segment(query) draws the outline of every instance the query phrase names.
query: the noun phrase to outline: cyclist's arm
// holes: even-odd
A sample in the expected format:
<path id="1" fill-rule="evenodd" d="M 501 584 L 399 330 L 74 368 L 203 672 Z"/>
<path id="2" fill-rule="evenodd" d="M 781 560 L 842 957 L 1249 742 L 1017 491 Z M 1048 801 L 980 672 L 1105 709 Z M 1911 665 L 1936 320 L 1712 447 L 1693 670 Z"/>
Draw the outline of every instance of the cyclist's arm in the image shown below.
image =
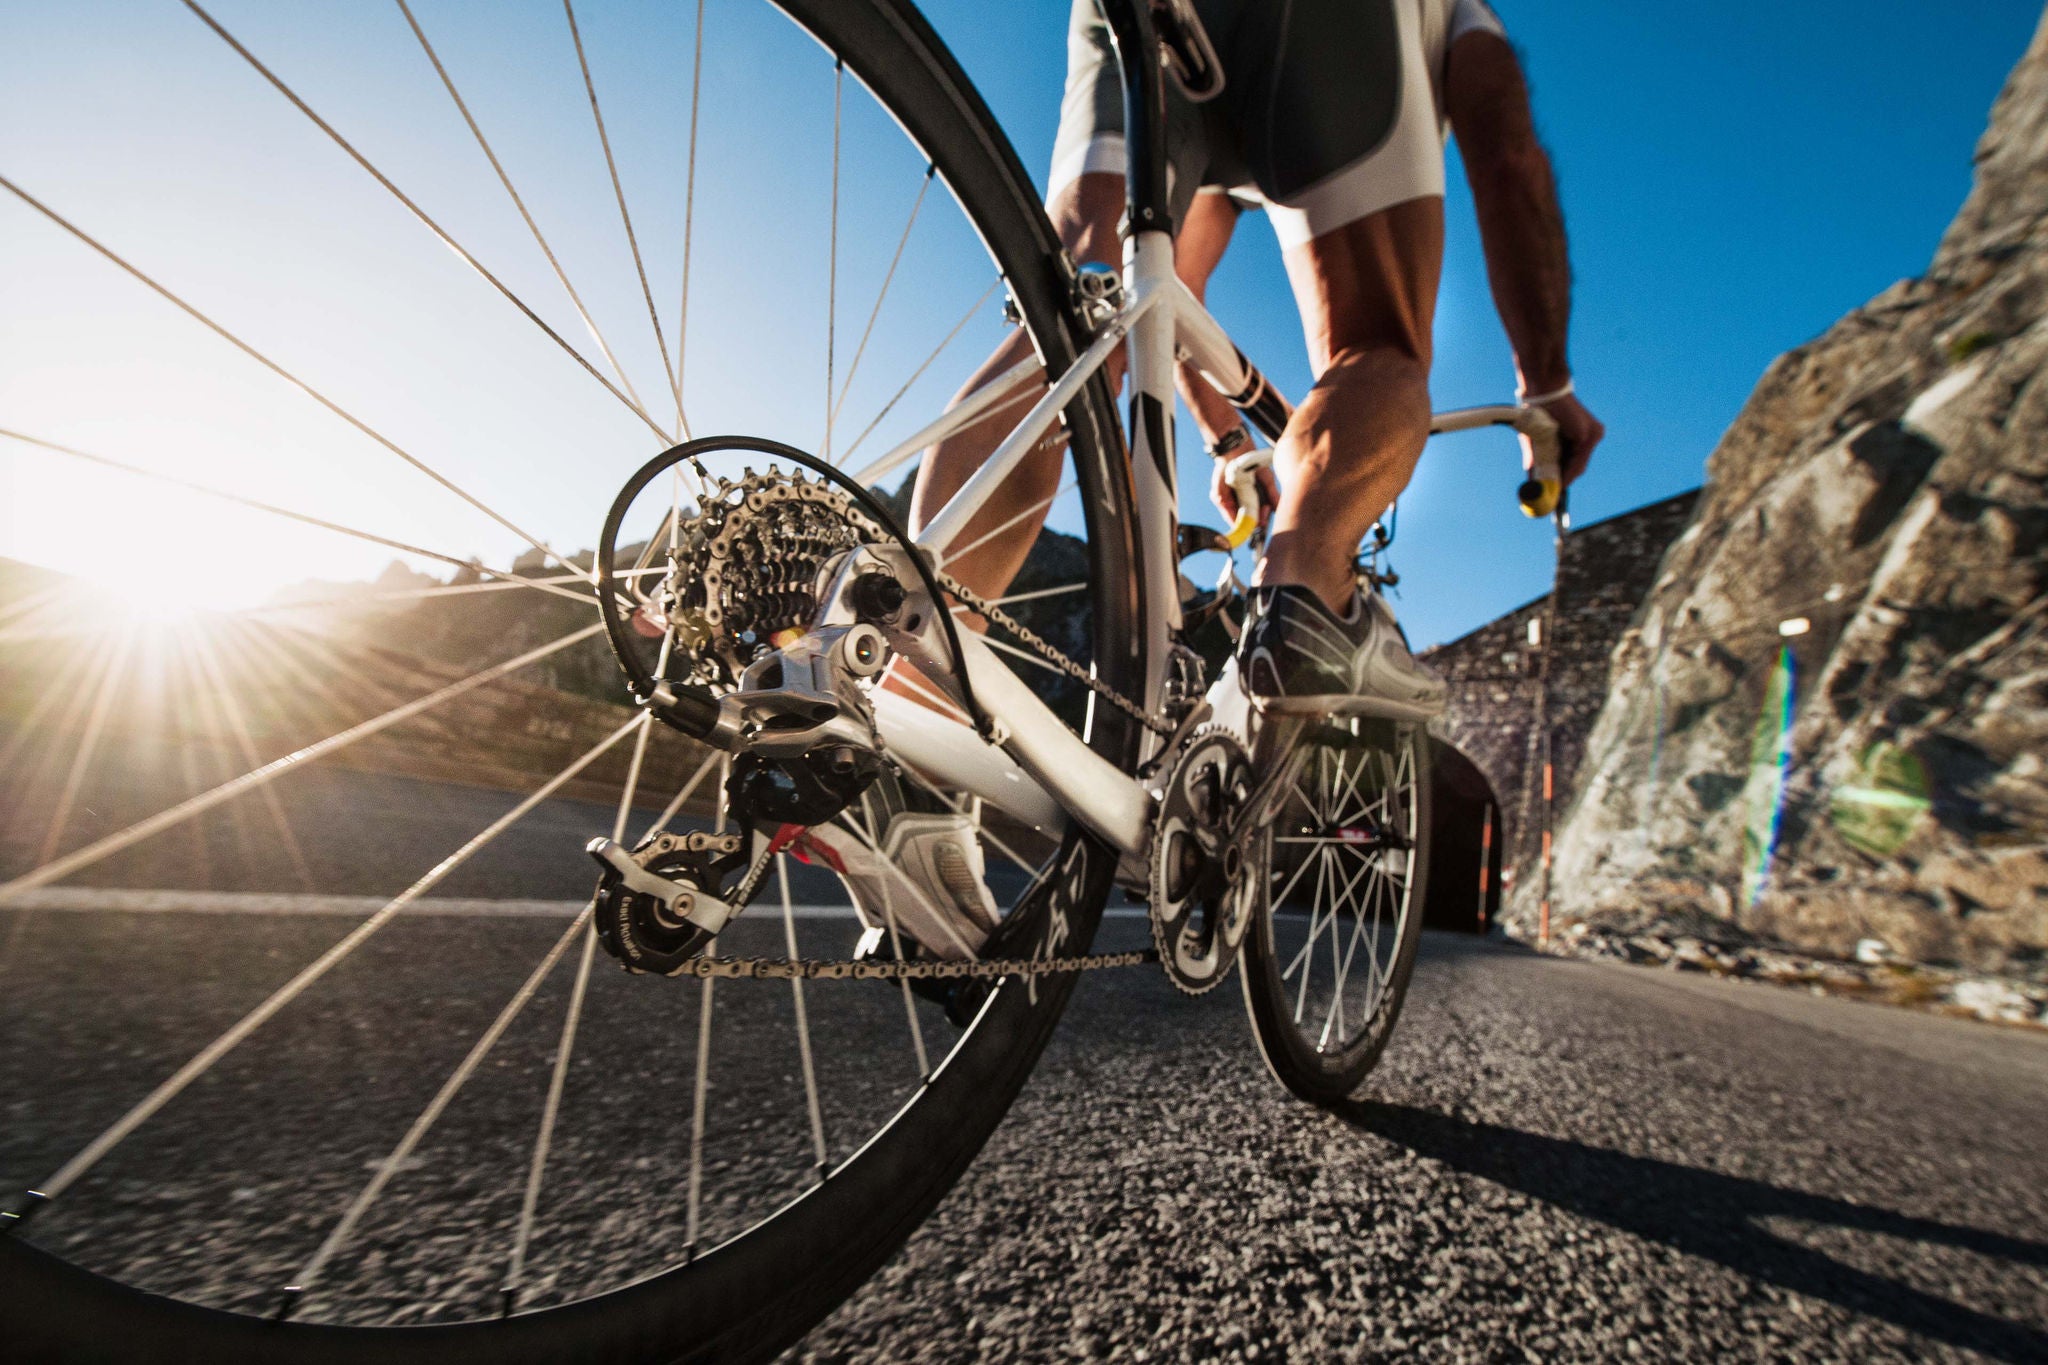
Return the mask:
<path id="1" fill-rule="evenodd" d="M 1564 225 L 1549 157 L 1537 137 L 1526 84 L 1512 48 L 1497 35 L 1482 32 L 1467 34 L 1450 50 L 1445 99 L 1475 203 L 1495 303 L 1513 345 L 1526 390 L 1547 393 L 1570 378 L 1567 350 L 1571 278 Z"/>
<path id="2" fill-rule="evenodd" d="M 1496 33 L 1472 31 L 1455 42 L 1447 60 L 1446 103 L 1474 199 L 1496 307 L 1511 341 L 1525 394 L 1553 393 L 1572 379 L 1567 345 L 1572 283 L 1565 228 L 1549 156 L 1537 137 L 1526 82 L 1512 47 Z M 1575 398 L 1544 404 L 1559 422 L 1567 443 L 1566 478 L 1576 478 L 1605 430 Z"/>

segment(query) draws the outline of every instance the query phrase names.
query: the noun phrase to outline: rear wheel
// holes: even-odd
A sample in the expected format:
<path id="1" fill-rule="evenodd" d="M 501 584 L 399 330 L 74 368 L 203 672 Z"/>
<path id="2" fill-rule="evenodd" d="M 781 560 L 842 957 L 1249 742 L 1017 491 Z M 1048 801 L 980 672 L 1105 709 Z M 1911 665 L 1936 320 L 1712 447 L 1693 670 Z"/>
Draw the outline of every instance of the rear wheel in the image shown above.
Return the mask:
<path id="1" fill-rule="evenodd" d="M 362 871 L 382 906 L 107 1129 L 103 1095 L 82 1082 L 53 1106 L 50 1123 L 14 1118 L 6 1169 L 43 1171 L 49 1143 L 101 1134 L 40 1185 L 51 1198 L 0 1237 L 0 1335 L 21 1358 L 419 1362 L 764 1359 L 787 1347 L 866 1279 L 931 1211 L 979 1150 L 1027 1078 L 1072 988 L 1071 975 L 1004 979 L 965 1015 L 889 982 L 593 980 L 590 911 L 534 936 L 540 909 L 462 910 L 427 893 L 527 812 L 601 779 L 617 797 L 614 839 L 686 822 L 722 830 L 720 761 L 620 708 L 594 747 L 396 897 Z M 1029 180 L 990 113 L 923 19 L 904 0 L 777 0 L 776 8 L 822 44 L 808 75 L 827 92 L 832 141 L 831 278 L 840 296 L 839 119 L 863 85 L 918 154 L 902 196 L 910 216 L 865 322 L 873 330 L 894 279 L 919 275 L 918 220 L 946 193 L 996 269 L 968 318 L 987 318 L 1004 293 L 1048 366 L 1065 366 L 1084 342 L 1056 241 Z M 1127 695 L 1143 677 L 1128 477 L 1112 398 L 1099 380 L 1065 414 L 1069 448 L 1048 542 L 1012 590 L 1017 613 Z M 98 892 L 49 884 L 272 782 L 264 768 L 90 845 L 67 836 L 60 811 L 122 781 L 117 749 L 88 732 L 66 770 L 57 732 L 33 728 L 8 742 L 49 745 L 41 771 L 66 778 L 55 823 L 11 849 L 0 905 L 13 904 L 12 962 L 64 928 L 32 909 L 59 891 L 127 906 L 133 886 Z M 1040 844 L 995 819 L 977 825 L 1010 956 L 1077 955 L 1088 950 L 1117 859 L 1078 828 Z M 724 933 L 724 954 L 846 958 L 859 928 L 852 914 L 828 913 L 836 879 L 783 856 L 751 913 Z M 427 995 L 344 999 L 350 1035 L 320 1041 L 317 980 L 389 921 L 446 971 Z M 833 440 L 866 341 L 857 312 L 827 323 L 824 436 L 804 446 L 841 466 L 868 435 L 908 434 L 936 409 L 892 411 L 939 353 L 919 365 L 858 436 Z M 476 1152 L 435 1152 L 444 1109 L 507 1164 L 444 1196 L 472 1237 L 372 1206 L 430 1158 L 466 1171 Z M 259 1030 L 302 1047 L 297 1078 L 325 1096 L 264 1108 L 249 1067 L 220 1079 L 211 1068 Z M 6 1020 L 12 1078 L 47 1069 L 34 1040 L 64 1031 L 18 992 Z M 481 989 L 488 1026 L 468 1051 L 432 1050 L 435 1008 Z M 534 567 L 507 586 L 624 588 L 541 549 Z M 380 1078 L 417 1119 L 366 1148 L 352 1139 L 383 1102 L 360 1086 Z M 502 1126 L 454 1103 L 463 1082 L 488 1065 L 493 1097 L 530 1096 Z M 584 606 L 576 633 L 449 685 L 449 699 L 587 638 L 596 616 Z M 1129 764 L 1137 735 L 1112 709 L 1096 709 L 1088 735 L 1098 753 Z M 1054 670 L 1019 669 L 1079 725 L 1088 699 Z M 482 973 L 517 937 L 546 949 L 525 981 Z M 118 982 L 98 982 L 115 1039 L 147 1036 L 149 1020 L 126 1016 Z M 184 1089 L 205 1075 L 207 1104 L 247 1092 L 240 1118 L 194 1115 Z M 513 1027 L 530 1001 L 567 1006 L 565 1020 L 540 1032 Z M 776 419 L 818 407 L 807 372 L 783 406 L 758 405 Z M 384 1054 L 380 1024 L 430 1047 L 419 1061 Z M 918 280 L 929 342 L 954 323 Z M 718 1072 L 721 1028 L 740 1038 L 747 1065 Z M 749 278 L 698 260 L 702 291 Z M 764 5 L 731 25 L 744 36 L 781 17 Z M 301 871 L 333 865 L 303 828 Z M 364 722 L 408 737 L 403 705 Z M 583 1096 L 623 1065 L 623 1097 Z M 531 1078 L 500 1072 L 505 1052 L 539 1062 Z M 604 1148 L 605 1132 L 633 1132 L 637 1155 Z M 679 341 L 673 379 L 678 435 L 685 396 Z M 37 792 L 17 791 L 0 805 L 50 810 Z M 608 1116 L 570 1131 L 579 1099 Z M 851 836 L 879 844 L 886 831 L 848 818 Z M 929 798 L 982 819 L 981 810 L 942 790 Z M 332 674 L 360 657 L 339 649 L 322 656 Z M 177 1136 L 126 1145 L 130 1133 L 166 1128 Z M 561 853 L 587 879 L 590 865 L 569 841 Z M 621 1196 L 621 1170 L 652 1171 Z M 206 883 L 176 892 L 203 910 Z M 277 823 L 295 813 L 287 781 Z M 552 742 L 547 720 L 519 721 Z M 796 69 L 788 53 L 759 71 Z M 261 683 L 253 663 L 233 685 Z"/>
<path id="2" fill-rule="evenodd" d="M 1292 1093 L 1313 1103 L 1332 1104 L 1356 1095 L 1379 1060 L 1396 1025 L 1412 972 L 1420 934 L 1430 823 L 1428 739 L 1419 726 L 1364 719 L 1325 722 L 1308 733 L 1298 769 L 1263 837 L 1265 874 L 1247 943 L 1243 977 L 1247 1006 L 1261 1050 L 1276 1076 Z"/>

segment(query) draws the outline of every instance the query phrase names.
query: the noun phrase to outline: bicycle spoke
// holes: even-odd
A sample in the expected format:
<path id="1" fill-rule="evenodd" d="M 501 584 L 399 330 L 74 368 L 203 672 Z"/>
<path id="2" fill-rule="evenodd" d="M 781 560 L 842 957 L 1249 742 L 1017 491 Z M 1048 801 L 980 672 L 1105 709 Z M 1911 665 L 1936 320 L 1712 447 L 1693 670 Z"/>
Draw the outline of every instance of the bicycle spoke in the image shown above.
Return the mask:
<path id="1" fill-rule="evenodd" d="M 482 1034 L 377 1169 L 306 1263 L 285 1287 L 285 1294 L 297 1296 L 308 1291 L 331 1259 L 345 1243 L 389 1183 L 474 1074 L 561 959 L 577 933 L 587 931 L 594 910 L 587 906 L 553 945 Z"/>
<path id="2" fill-rule="evenodd" d="M 644 404 L 597 324 L 570 281 L 556 256 L 495 153 L 414 15 L 406 0 L 397 0 L 398 6 L 465 122 L 540 249 L 575 310 L 630 399 L 630 406 L 644 416 Z"/>
<path id="3" fill-rule="evenodd" d="M 1342 1005 L 1343 989 L 1348 976 L 1350 957 L 1345 954 L 1338 914 L 1333 911 L 1328 920 L 1328 926 L 1333 972 L 1331 999 L 1318 1049 L 1326 1050 L 1333 1021 L 1341 1039 L 1343 1035 L 1342 1021 L 1343 1017 Z M 1350 893 L 1357 883 L 1355 878 L 1346 888 L 1344 903 L 1351 904 Z M 1359 917 L 1354 906 L 1354 920 Z"/>
<path id="4" fill-rule="evenodd" d="M 523 1277 L 544 1174 L 549 1157 L 571 1057 L 586 993 L 596 945 L 594 926 L 584 932 L 583 944 L 544 1102 L 541 1122 L 524 1189 L 503 1295 L 504 1311 L 510 1313 Z"/>
<path id="5" fill-rule="evenodd" d="M 943 929 L 968 960 L 978 960 L 975 951 L 961 938 L 950 917 L 939 912 L 921 888 L 892 860 L 886 857 L 873 837 L 856 826 L 848 826 L 857 838 L 883 863 L 896 879 Z"/>
<path id="6" fill-rule="evenodd" d="M 1052 587 L 1022 592 L 991 599 L 991 605 L 1001 607 L 1023 602 L 1088 590 L 1090 585 L 1084 581 Z"/>
<path id="7" fill-rule="evenodd" d="M 834 422 L 845 402 L 914 227 L 920 210 L 935 174 L 935 166 L 929 165 L 912 205 L 909 216 L 888 266 L 881 286 L 831 410 L 831 417 Z"/>
<path id="8" fill-rule="evenodd" d="M 790 981 L 798 1030 L 798 1041 L 817 1172 L 821 1181 L 828 1168 L 828 1154 L 801 978 L 793 975 Z M 791 961 L 800 959 L 787 873 L 787 856 L 777 853 L 775 863 L 783 909 L 786 949 Z"/>
<path id="9" fill-rule="evenodd" d="M 908 978 L 898 978 L 920 1080 L 928 1079 L 930 1074 L 928 1055 Z M 905 961 L 898 922 L 893 909 L 894 893 L 885 884 L 882 888 L 883 916 L 892 951 L 896 960 Z M 875 837 L 876 823 L 868 794 L 864 793 L 860 800 L 861 817 L 867 827 L 866 833 L 871 840 Z M 840 823 L 851 826 L 855 823 L 849 811 L 839 817 Z M 943 801 L 943 796 L 927 784 L 923 784 Z"/>
<path id="10" fill-rule="evenodd" d="M 1331 851 L 1325 847 L 1315 850 L 1315 862 L 1318 868 L 1318 883 L 1312 898 L 1309 930 L 1303 947 L 1290 962 L 1289 967 L 1282 973 L 1283 979 L 1292 976 L 1293 972 L 1302 965 L 1321 932 L 1324 920 L 1335 911 L 1334 903 L 1327 898 L 1330 889 L 1342 874 Z"/>
<path id="11" fill-rule="evenodd" d="M 1368 1022 L 1375 1013 L 1389 972 L 1381 966 L 1379 954 L 1380 938 L 1379 928 L 1381 921 L 1378 907 L 1382 898 L 1391 898 L 1391 891 L 1383 875 L 1376 879 L 1375 886 L 1372 944 L 1367 957 Z M 1401 934 L 1401 926 L 1397 918 L 1390 944 L 1397 950 Z M 1365 923 L 1361 917 L 1356 933 L 1362 936 L 1365 931 Z"/>
<path id="12" fill-rule="evenodd" d="M 994 834 L 977 815 L 971 817 L 977 836 L 992 845 L 1020 869 L 1036 877 L 1043 869 L 1043 864 L 1031 864 Z M 956 814 L 967 814 L 960 803 L 906 764 L 903 770 L 918 785 Z"/>
<path id="13" fill-rule="evenodd" d="M 880 424 L 988 301 L 1003 282 L 999 275 L 976 300 L 954 326 L 915 369 L 910 376 L 839 457 L 840 462 L 849 458 Z"/>
<path id="14" fill-rule="evenodd" d="M 509 576 L 478 583 L 441 585 L 428 587 L 366 592 L 270 604 L 230 610 L 222 614 L 246 620 L 306 611 L 367 606 L 384 606 L 450 597 L 483 594 L 528 588 L 543 590 L 552 585 L 586 581 L 579 575 L 557 575 L 538 579 Z M 596 603 L 591 595 L 579 592 L 572 595 L 581 601 Z M 624 572 L 613 578 L 628 577 Z"/>
<path id="15" fill-rule="evenodd" d="M 1275 910 L 1279 909 L 1307 869 L 1315 860 L 1311 858 L 1304 858 L 1296 868 L 1280 891 L 1271 897 L 1269 902 Z"/>
<path id="16" fill-rule="evenodd" d="M 1318 888 L 1308 936 L 1301 951 L 1296 956 L 1287 973 L 1283 973 L 1283 980 L 1297 968 L 1302 968 L 1293 1018 L 1296 1025 L 1300 1024 L 1305 1007 L 1309 981 L 1312 974 L 1312 952 L 1319 935 L 1320 909 L 1323 892 L 1330 878 L 1326 858 L 1318 874 Z"/>
<path id="17" fill-rule="evenodd" d="M 1070 477 L 1052 496 L 1039 503 L 1020 512 L 963 547 L 945 551 L 939 560 L 939 567 L 969 554 L 1028 518 L 1045 514 L 1058 499 L 1075 488 L 1079 480 Z"/>
<path id="18" fill-rule="evenodd" d="M 709 1059 L 715 978 L 707 977 L 702 980 L 693 1090 L 691 1138 L 686 1193 L 685 1260 L 693 1258 L 699 1238 L 701 1223 L 701 1198 Z M 714 937 L 703 949 L 707 955 L 716 953 L 718 941 Z"/>
<path id="19" fill-rule="evenodd" d="M 825 418 L 821 457 L 830 464 L 833 425 L 836 409 L 834 390 L 839 205 L 844 62 L 835 58 L 834 72 L 828 263 L 828 283 L 826 343 Z"/>
<path id="20" fill-rule="evenodd" d="M 529 1168 L 503 1292 L 505 1310 L 509 1313 L 523 1279 L 525 1262 L 544 1178 L 597 943 L 593 900 L 577 921 L 587 928 L 544 1103 L 541 1122 Z M 614 820 L 612 837 L 615 842 L 622 840 L 637 793 L 643 761 L 653 726 L 652 714 L 644 711 L 637 719 L 639 727 Z M 662 660 L 666 663 L 667 643 L 665 639 Z"/>
<path id="21" fill-rule="evenodd" d="M 1062 679 L 1067 676 L 1063 671 L 1035 654 L 996 638 L 985 636 L 984 643 L 997 650 L 1031 664 Z"/>
<path id="22" fill-rule="evenodd" d="M 195 0 L 183 0 L 187 7 L 394 197 L 430 232 L 481 276 L 549 338 L 660 437 L 666 440 L 666 433 L 637 402 L 615 387 L 595 366 L 446 231 L 409 196 L 405 194 L 295 92 L 235 38 Z"/>
<path id="23" fill-rule="evenodd" d="M 1346 1034 L 1343 1015 L 1343 993 L 1360 942 L 1364 935 L 1366 919 L 1363 913 L 1355 913 L 1352 933 L 1345 942 L 1343 955 L 1336 972 L 1336 980 L 1332 995 L 1332 1010 L 1326 1017 L 1320 1048 L 1327 1049 L 1333 1021 L 1341 1047 Z M 1377 993 L 1376 938 L 1375 948 L 1368 951 L 1367 1010 L 1362 1018 L 1367 1023 L 1374 1012 L 1371 1007 Z M 1378 923 L 1377 905 L 1382 882 L 1376 872 L 1367 889 L 1366 903 L 1374 905 L 1373 920 Z M 1333 923 L 1333 958 L 1337 932 Z"/>
<path id="24" fill-rule="evenodd" d="M 931 1070 L 913 993 L 907 978 L 898 978 L 920 1080 L 929 1080 Z M 902 940 L 893 907 L 893 895 L 884 888 L 884 912 L 892 950 L 898 961 L 903 960 Z"/>
<path id="25" fill-rule="evenodd" d="M 253 789 L 483 685 L 601 633 L 603 623 L 595 623 L 517 657 L 488 668 L 283 757 L 64 856 L 48 862 L 0 885 L 0 904 L 14 893 L 49 884 Z"/>
<path id="26" fill-rule="evenodd" d="M 678 428 L 686 433 L 689 425 L 683 409 L 679 381 L 673 378 L 670 356 L 629 211 L 571 0 L 564 0 L 565 13 L 590 106 L 632 257 L 660 354 L 663 377 L 671 382 L 676 407 Z"/>
<path id="27" fill-rule="evenodd" d="M 964 709 L 909 670 L 908 662 L 900 656 L 892 660 L 885 680 L 901 684 L 942 714 L 963 724 L 971 724 L 970 719 Z M 904 664 L 905 668 L 899 669 L 897 664 Z"/>
<path id="28" fill-rule="evenodd" d="M 72 457 L 306 525 L 484 575 L 509 586 L 527 587 L 588 602 L 588 595 L 555 585 L 565 581 L 594 582 L 592 576 L 571 566 L 572 574 L 544 580 L 531 579 L 509 572 L 486 568 L 475 560 L 428 549 L 191 481 L 2 427 L 0 437 Z M 9 633 L 0 631 L 0 639 L 15 638 Z"/>
<path id="29" fill-rule="evenodd" d="M 721 756 L 719 752 L 713 750 L 702 762 L 653 823 L 641 836 L 642 841 L 663 831 L 700 784 L 702 779 Z"/>
<path id="30" fill-rule="evenodd" d="M 137 1128 L 240 1043 L 378 931 L 401 910 L 435 886 L 592 763 L 648 718 L 644 713 L 618 728 L 406 888 L 208 1045 L 61 1168 L 36 1191 L 43 1199 L 55 1199 Z M 9 888 L 20 886 L 25 878 L 9 884 Z"/>
<path id="31" fill-rule="evenodd" d="M 123 258 L 4 176 L 0 176 L 0 186 L 15 196 L 252 359 L 280 377 L 344 421 L 439 484 L 550 559 L 572 571 L 582 572 L 554 551 L 433 468 L 373 428 Z"/>
<path id="32" fill-rule="evenodd" d="M 694 222 L 694 207 L 702 70 L 705 0 L 696 0 L 686 178 L 686 192 L 681 287 L 678 319 L 674 383 L 680 413 L 686 349 Z M 680 424 L 676 434 L 678 442 L 687 437 Z"/>

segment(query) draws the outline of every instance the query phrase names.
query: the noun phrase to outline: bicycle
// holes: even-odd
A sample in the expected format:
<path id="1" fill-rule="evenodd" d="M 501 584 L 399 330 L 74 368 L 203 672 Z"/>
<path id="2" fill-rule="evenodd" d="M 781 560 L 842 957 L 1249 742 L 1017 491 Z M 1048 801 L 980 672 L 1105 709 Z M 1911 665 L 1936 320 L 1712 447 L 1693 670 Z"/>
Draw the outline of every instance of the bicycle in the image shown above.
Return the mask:
<path id="1" fill-rule="evenodd" d="M 1284 429 L 1289 406 L 1175 277 L 1161 154 L 1151 131 L 1162 81 L 1214 79 L 1192 11 L 1108 0 L 1131 102 L 1130 248 L 1124 272 L 1075 268 L 1060 250 L 1020 162 L 965 76 L 908 0 L 775 0 L 832 58 L 836 230 L 839 98 L 848 73 L 894 118 L 984 245 L 1035 355 L 852 471 L 822 451 L 756 435 L 670 439 L 625 381 L 583 362 L 666 446 L 614 498 L 588 569 L 534 542 L 562 581 L 517 581 L 594 604 L 601 622 L 356 726 L 0 884 L 0 904 L 30 893 L 450 696 L 603 631 L 629 680 L 633 717 L 513 810 L 523 815 L 604 753 L 632 753 L 611 836 L 592 840 L 600 886 L 282 1289 L 241 1287 L 205 1307 L 129 1288 L 29 1244 L 24 1228 L 225 1055 L 447 874 L 439 863 L 141 1100 L 11 1210 L 0 1243 L 0 1332 L 28 1355 L 287 1360 L 761 1359 L 794 1342 L 878 1268 L 954 1185 L 1023 1086 L 1081 972 L 1156 959 L 1184 991 L 1213 989 L 1236 963 L 1265 1061 L 1297 1096 L 1327 1104 L 1356 1092 L 1391 1036 L 1415 958 L 1428 840 L 1428 760 L 1421 724 L 1400 714 L 1256 719 L 1204 676 L 1184 640 L 1194 623 L 1228 617 L 1241 591 L 1229 566 L 1210 594 L 1183 590 L 1188 554 L 1240 548 L 1256 529 L 1255 455 L 1231 464 L 1244 512 L 1227 535 L 1177 527 L 1171 361 L 1182 350 L 1270 441 Z M 590 967 L 598 945 L 646 975 L 698 979 L 685 1235 L 651 1274 L 552 1302 L 523 1279 Z M 384 1329 L 308 1320 L 346 1297 L 329 1286 L 374 1205 L 557 964 L 582 952 L 505 1273 L 497 1285 L 464 1267 L 462 1321 Z M 889 899 L 852 945 L 833 958 L 800 954 L 790 879 L 846 872 L 812 833 L 830 827 L 888 861 L 872 794 L 881 780 L 908 784 L 1009 864 L 1010 898 L 980 944 L 925 942 L 905 932 Z M 794 1186 L 735 1159 L 742 1194 L 729 1208 L 703 1196 L 714 1004 L 760 1023 L 780 1002 L 725 1005 L 715 981 L 787 981 L 802 1078 Z M 1021 618 L 1036 589 L 986 600 L 944 571 L 980 508 L 1045 440 L 1065 441 L 1089 630 L 1074 649 Z M 1027 405 L 991 459 L 914 539 L 872 490 L 937 440 Z M 877 1096 L 871 1070 L 853 1077 L 849 1102 L 823 1096 L 812 1020 L 831 1011 L 835 1039 L 865 1037 L 901 1006 L 916 1078 Z M 1541 411 L 1501 405 L 1440 415 L 1435 431 L 1510 426 L 1532 447 L 1524 510 L 1546 514 L 1559 497 L 1555 429 Z M 627 839 L 656 722 L 713 751 L 637 839 Z M 1108 898 L 1119 883 L 1145 898 L 1154 951 L 1089 955 Z M 262 356 L 8 179 L 0 185 L 255 356 Z M 668 828 L 715 764 L 720 795 L 710 829 Z M 1126 435 L 1102 369 L 1118 346 L 1129 346 L 1130 416 Z M 310 115 L 286 85 L 197 5 L 201 18 Z M 1350 968 L 1363 944 L 1366 999 L 1345 1012 Z M 991 622 L 991 635 L 961 628 L 949 600 Z M 917 668 L 898 691 L 879 684 L 900 657 Z M 744 911 L 779 891 L 780 925 Z M 509 826 L 508 817 L 457 850 L 456 863 Z M 1323 943 L 1331 946 L 1331 985 L 1312 988 Z M 860 982 L 843 1002 L 808 982 Z M 844 400 L 827 366 L 828 415 Z M 688 1035 L 661 1043 L 688 1057 Z"/>

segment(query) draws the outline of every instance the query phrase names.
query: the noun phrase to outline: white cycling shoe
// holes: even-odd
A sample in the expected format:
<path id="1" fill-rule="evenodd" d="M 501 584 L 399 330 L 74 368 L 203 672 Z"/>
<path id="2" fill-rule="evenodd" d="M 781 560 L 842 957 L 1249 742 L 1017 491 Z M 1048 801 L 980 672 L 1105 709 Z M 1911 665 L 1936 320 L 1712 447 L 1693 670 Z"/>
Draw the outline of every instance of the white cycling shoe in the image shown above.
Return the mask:
<path id="1" fill-rule="evenodd" d="M 1309 590 L 1295 584 L 1253 589 L 1250 614 L 1236 658 L 1243 687 L 1255 707 L 1265 712 L 1369 715 L 1409 721 L 1429 720 L 1444 712 L 1449 688 L 1441 675 L 1412 656 L 1390 608 L 1378 594 L 1354 595 L 1348 619 L 1334 614 Z"/>
<path id="2" fill-rule="evenodd" d="M 896 931 L 941 960 L 964 960 L 977 954 L 1001 918 L 985 882 L 985 857 L 973 823 L 967 816 L 953 813 L 929 814 L 898 809 L 889 819 L 877 850 L 856 832 L 836 822 L 811 828 L 791 847 L 830 867 L 844 881 L 864 926 L 885 945 L 892 918 Z"/>

